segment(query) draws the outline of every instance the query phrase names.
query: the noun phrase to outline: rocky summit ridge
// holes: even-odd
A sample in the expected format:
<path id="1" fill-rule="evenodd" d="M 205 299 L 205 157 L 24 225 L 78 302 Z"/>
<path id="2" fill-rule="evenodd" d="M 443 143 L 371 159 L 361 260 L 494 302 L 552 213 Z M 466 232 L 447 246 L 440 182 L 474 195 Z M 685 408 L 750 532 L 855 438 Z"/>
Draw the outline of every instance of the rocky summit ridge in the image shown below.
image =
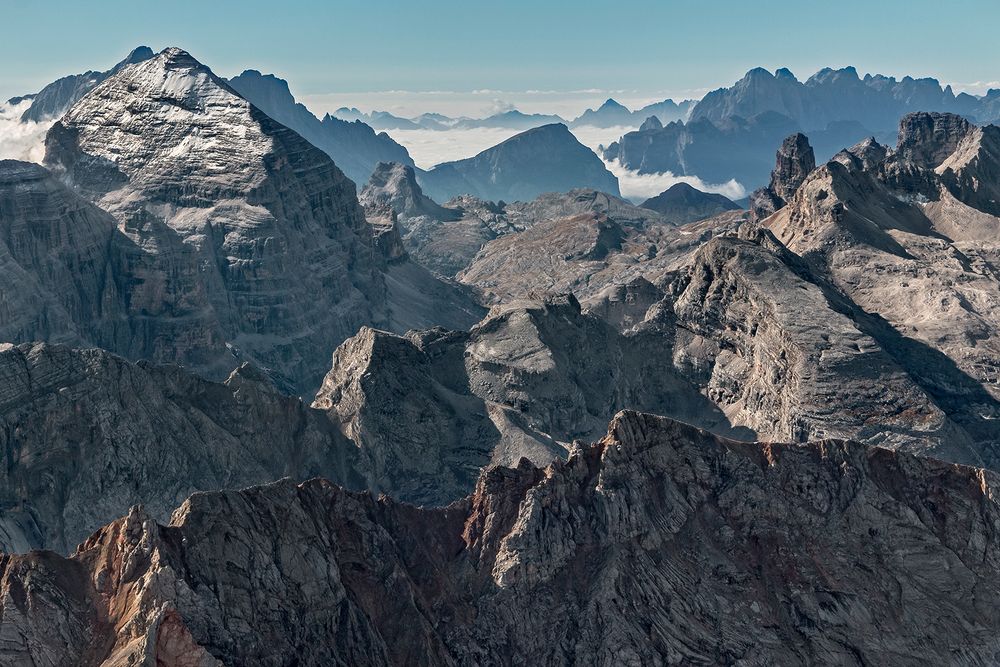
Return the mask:
<path id="1" fill-rule="evenodd" d="M 418 509 L 384 498 L 349 493 L 322 480 L 193 495 L 161 526 L 139 507 L 90 536 L 70 558 L 39 552 L 0 559 L 5 661 L 16 663 L 116 665 L 147 659 L 163 664 L 546 664 L 589 663 L 770 663 L 993 662 L 998 654 L 997 504 L 992 491 L 999 480 L 989 472 L 835 440 L 794 445 L 731 442 L 666 419 L 625 411 L 614 418 L 605 438 L 542 470 L 526 462 L 484 473 L 470 497 L 441 510 Z"/>

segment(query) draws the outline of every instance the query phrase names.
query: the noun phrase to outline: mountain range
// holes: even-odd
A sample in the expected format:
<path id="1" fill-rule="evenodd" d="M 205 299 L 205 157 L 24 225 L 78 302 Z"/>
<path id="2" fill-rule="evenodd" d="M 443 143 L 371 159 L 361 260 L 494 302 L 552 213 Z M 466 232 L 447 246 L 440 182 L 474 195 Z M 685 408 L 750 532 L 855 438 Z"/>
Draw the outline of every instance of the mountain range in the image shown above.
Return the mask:
<path id="1" fill-rule="evenodd" d="M 31 101 L 49 119 L 44 164 L 0 160 L 0 585 L 0 664 L 20 665 L 847 664 L 992 664 L 998 647 L 1000 428 L 1000 127 L 982 122 L 992 95 L 972 99 L 980 114 L 909 107 L 973 103 L 927 82 L 824 71 L 803 84 L 786 71 L 756 73 L 695 105 L 688 121 L 650 116 L 608 151 L 633 169 L 739 174 L 756 187 L 744 208 L 681 182 L 638 205 L 620 198 L 616 177 L 563 123 L 544 123 L 468 159 L 420 171 L 392 141 L 361 122 L 320 119 L 296 102 L 284 80 L 252 70 L 226 81 L 181 48 L 168 47 L 46 89 Z M 901 115 L 869 136 L 889 101 Z M 356 184 L 338 164 L 366 173 Z M 827 154 L 860 127 L 866 134 Z M 608 122 L 624 112 L 605 103 Z"/>
<path id="2" fill-rule="evenodd" d="M 884 143 L 893 142 L 898 121 L 905 114 L 917 111 L 952 112 L 984 124 L 1000 119 L 1000 90 L 991 90 L 983 97 L 954 93 L 950 86 L 943 86 L 934 78 L 897 78 L 867 74 L 862 79 L 854 67 L 836 69 L 824 68 L 802 83 L 786 67 L 773 73 L 756 67 L 730 87 L 713 90 L 691 108 L 686 122 L 672 122 L 661 128 L 653 124 L 627 134 L 602 151 L 605 160 L 617 160 L 622 166 L 643 173 L 671 172 L 677 175 L 697 176 L 710 183 L 723 183 L 733 179 L 751 189 L 766 183 L 771 156 L 783 138 L 794 132 L 807 133 L 820 161 L 827 160 L 842 148 L 870 137 Z"/>
<path id="3" fill-rule="evenodd" d="M 677 103 L 670 99 L 650 104 L 633 111 L 613 99 L 608 98 L 598 109 L 588 109 L 572 121 L 568 121 L 556 115 L 536 114 L 525 114 L 515 109 L 481 118 L 451 117 L 440 114 L 424 114 L 411 118 L 405 118 L 383 111 L 361 112 L 357 108 L 342 107 L 333 112 L 333 116 L 350 121 L 361 121 L 377 129 L 388 130 L 400 129 L 404 130 L 423 129 L 444 131 L 454 129 L 497 128 L 524 130 L 548 124 L 563 123 L 572 128 L 587 126 L 595 127 L 636 126 L 649 116 L 657 116 L 661 122 L 666 123 L 685 118 L 694 104 L 695 100 L 687 100 Z"/>
<path id="4" fill-rule="evenodd" d="M 413 164 L 407 150 L 384 133 L 376 134 L 371 127 L 359 122 L 345 122 L 328 114 L 320 121 L 293 98 L 286 82 L 272 75 L 263 75 L 255 70 L 247 70 L 243 74 L 225 82 L 241 95 L 282 123 L 292 128 L 330 156 L 353 181 L 362 183 L 367 180 L 377 162 L 387 160 Z M 155 53 L 148 47 L 140 46 L 133 50 L 125 59 L 106 72 L 89 71 L 83 74 L 64 77 L 44 87 L 40 92 L 19 97 L 18 101 L 31 99 L 31 105 L 22 115 L 22 121 L 44 122 L 58 119 L 85 95 L 103 81 L 126 66 L 153 58 Z"/>

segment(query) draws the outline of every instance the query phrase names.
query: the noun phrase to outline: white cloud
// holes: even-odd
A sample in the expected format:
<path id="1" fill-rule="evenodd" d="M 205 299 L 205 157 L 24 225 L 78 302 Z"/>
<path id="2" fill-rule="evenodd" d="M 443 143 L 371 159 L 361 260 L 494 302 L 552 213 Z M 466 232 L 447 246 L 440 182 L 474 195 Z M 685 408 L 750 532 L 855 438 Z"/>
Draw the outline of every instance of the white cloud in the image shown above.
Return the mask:
<path id="1" fill-rule="evenodd" d="M 418 167 L 429 169 L 438 164 L 472 156 L 517 134 L 518 130 L 495 128 L 477 128 L 473 129 L 429 130 L 393 130 L 389 132 L 393 139 L 406 147 Z M 721 194 L 735 200 L 746 196 L 746 189 L 736 179 L 720 184 L 707 183 L 697 176 L 677 176 L 669 172 L 660 174 L 641 174 L 624 168 L 617 161 L 605 162 L 609 170 L 618 178 L 622 197 L 636 201 L 641 201 L 659 194 L 678 182 L 684 182 L 702 191 Z M 577 139 L 600 155 L 598 146 L 610 144 L 635 127 L 614 127 L 608 128 L 580 127 L 572 130 Z"/>
<path id="2" fill-rule="evenodd" d="M 421 129 L 417 130 L 388 130 L 391 137 L 406 148 L 418 167 L 428 169 L 440 163 L 457 160 L 472 156 L 505 140 L 519 133 L 519 130 L 496 128 L 477 128 L 473 129 L 451 129 L 442 131 Z"/>
<path id="3" fill-rule="evenodd" d="M 638 125 L 633 126 L 616 126 L 604 128 L 591 126 L 582 126 L 573 128 L 571 131 L 581 143 L 589 147 L 600 155 L 600 147 L 605 147 L 611 143 L 620 139 L 624 134 L 638 129 Z"/>
<path id="4" fill-rule="evenodd" d="M 44 156 L 44 143 L 45 135 L 53 121 L 38 123 L 33 122 L 21 123 L 19 118 L 30 105 L 30 101 L 25 101 L 17 105 L 10 105 L 6 103 L 0 103 L 0 159 L 14 159 L 41 163 Z"/>
<path id="5" fill-rule="evenodd" d="M 681 182 L 686 183 L 701 191 L 721 194 L 733 200 L 741 199 L 747 195 L 745 187 L 734 179 L 722 184 L 715 184 L 707 183 L 697 176 L 677 176 L 670 172 L 651 174 L 642 174 L 622 167 L 617 160 L 605 162 L 609 170 L 618 178 L 620 190 L 623 197 L 636 201 L 641 201 L 657 195 L 674 185 Z"/>
<path id="6" fill-rule="evenodd" d="M 485 115 L 487 116 L 509 112 L 515 110 L 515 105 L 507 101 L 500 99 L 494 99 L 489 107 L 486 108 Z"/>
<path id="7" fill-rule="evenodd" d="M 979 81 L 963 83 L 952 83 L 950 84 L 956 93 L 965 92 L 973 95 L 980 96 L 985 95 L 989 90 L 1000 88 L 1000 81 Z"/>

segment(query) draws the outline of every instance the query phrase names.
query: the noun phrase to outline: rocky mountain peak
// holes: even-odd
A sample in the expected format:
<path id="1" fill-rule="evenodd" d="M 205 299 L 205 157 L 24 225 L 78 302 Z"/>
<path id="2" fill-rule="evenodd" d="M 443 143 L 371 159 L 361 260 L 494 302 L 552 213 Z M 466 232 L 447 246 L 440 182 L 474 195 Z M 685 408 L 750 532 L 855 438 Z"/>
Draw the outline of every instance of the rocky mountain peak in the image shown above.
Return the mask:
<path id="1" fill-rule="evenodd" d="M 547 192 L 563 192 L 576 188 L 588 187 L 615 195 L 619 194 L 618 181 L 598 156 L 578 140 L 564 123 L 551 123 L 522 132 L 470 158 L 442 164 L 421 174 L 420 182 L 425 192 L 437 201 L 445 201 L 462 194 L 471 194 L 486 200 L 527 201 Z"/>
<path id="2" fill-rule="evenodd" d="M 376 166 L 368 182 L 359 194 L 359 200 L 367 212 L 377 210 L 388 205 L 398 216 L 410 218 L 426 216 L 442 221 L 450 221 L 458 219 L 461 215 L 456 211 L 440 206 L 424 194 L 418 183 L 413 167 L 395 162 L 380 162 Z"/>
<path id="3" fill-rule="evenodd" d="M 128 66 L 106 79 L 54 124 L 47 137 L 46 163 L 90 200 L 115 218 L 133 248 L 141 249 L 144 259 L 136 288 L 130 285 L 132 309 L 154 315 L 136 334 L 157 360 L 189 364 L 213 377 L 224 376 L 240 361 L 249 360 L 297 394 L 317 388 L 332 350 L 365 323 L 405 330 L 418 325 L 472 323 L 478 318 L 466 292 L 440 282 L 421 267 L 407 263 L 396 239 L 369 225 L 352 183 L 324 152 L 256 107 L 184 50 L 170 47 L 150 60 Z M 452 297 L 463 304 L 452 312 Z"/>
<path id="4" fill-rule="evenodd" d="M 599 110 L 627 110 L 627 108 L 623 105 L 612 98 L 608 98 L 600 107 Z"/>
<path id="5" fill-rule="evenodd" d="M 859 160 L 863 169 L 868 170 L 872 170 L 885 161 L 890 152 L 889 148 L 881 144 L 873 137 L 869 137 L 856 144 L 846 151 Z"/>
<path id="6" fill-rule="evenodd" d="M 776 164 L 772 172 L 769 186 L 756 191 L 751 195 L 750 207 L 752 218 L 758 220 L 764 219 L 782 207 L 789 201 L 807 177 L 816 167 L 814 152 L 807 137 L 801 133 L 796 133 L 789 136 L 783 141 L 776 154 Z"/>
<path id="7" fill-rule="evenodd" d="M 776 155 L 776 165 L 771 178 L 770 187 L 774 193 L 786 201 L 790 199 L 811 171 L 817 167 L 814 152 L 807 137 L 801 133 L 795 133 L 784 140 Z"/>
<path id="8" fill-rule="evenodd" d="M 132 50 L 128 55 L 119 65 L 119 66 L 138 63 L 152 58 L 156 55 L 150 47 L 142 45 L 144 46 L 139 46 Z"/>
<path id="9" fill-rule="evenodd" d="M 638 131 L 657 130 L 662 129 L 663 125 L 659 118 L 655 116 L 649 116 L 640 126 Z"/>
<path id="10" fill-rule="evenodd" d="M 679 225 L 705 219 L 726 211 L 739 210 L 739 206 L 724 196 L 713 193 L 707 193 L 697 189 L 687 183 L 681 182 L 675 184 L 660 194 L 643 202 L 640 206 L 660 213 L 669 221 Z"/>
<path id="11" fill-rule="evenodd" d="M 970 122 L 958 114 L 931 112 L 918 112 L 905 115 L 900 121 L 898 142 L 896 152 L 897 158 L 925 169 L 934 169 L 956 150 L 960 141 L 969 133 L 973 126 Z"/>
<path id="12" fill-rule="evenodd" d="M 783 67 L 775 70 L 775 78 L 789 80 L 793 81 L 797 81 L 797 78 L 795 76 L 788 68 Z"/>

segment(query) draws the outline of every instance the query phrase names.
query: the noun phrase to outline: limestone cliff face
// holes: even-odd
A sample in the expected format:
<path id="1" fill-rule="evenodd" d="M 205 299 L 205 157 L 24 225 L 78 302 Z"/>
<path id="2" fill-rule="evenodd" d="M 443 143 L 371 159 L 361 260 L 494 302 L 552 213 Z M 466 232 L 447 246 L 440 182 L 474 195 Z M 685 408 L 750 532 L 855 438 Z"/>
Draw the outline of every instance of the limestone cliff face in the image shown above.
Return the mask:
<path id="1" fill-rule="evenodd" d="M 715 238 L 697 252 L 687 284 L 672 306 L 678 323 L 674 363 L 721 408 L 734 425 L 749 428 L 761 438 L 799 442 L 831 437 L 850 438 L 867 443 L 933 454 L 952 460 L 980 463 L 984 460 L 969 435 L 963 432 L 894 355 L 887 350 L 848 303 L 795 263 L 790 253 L 765 237 L 755 239 Z"/>
<path id="2" fill-rule="evenodd" d="M 424 510 L 346 491 L 321 480 L 191 496 L 163 527 L 138 508 L 92 535 L 70 559 L 45 552 L 2 557 L 0 571 L 4 661 L 37 664 L 119 665 L 146 659 L 164 664 L 356 664 L 361 665 L 695 663 L 784 663 L 993 662 L 1000 653 L 996 608 L 1000 600 L 996 529 L 1000 520 L 992 473 L 840 441 L 793 445 L 730 442 L 669 420 L 624 412 L 614 419 L 604 439 L 543 470 L 526 464 L 483 474 L 472 497 L 444 509 Z"/>
<path id="3" fill-rule="evenodd" d="M 319 474 L 356 489 L 366 486 L 363 474 L 356 472 L 356 450 L 322 414 L 308 409 L 298 399 L 280 395 L 263 376 L 247 366 L 237 370 L 222 384 L 202 380 L 176 367 L 132 363 L 98 349 L 78 350 L 43 344 L 27 344 L 0 350 L 0 450 L 4 453 L 0 480 L 0 550 L 10 553 L 41 547 L 66 552 L 105 522 L 139 502 L 162 521 L 180 501 L 194 492 L 264 483 L 287 476 L 302 480 Z"/>
<path id="4" fill-rule="evenodd" d="M 132 308 L 152 313 L 165 327 L 190 326 L 190 336 L 207 338 L 213 329 L 220 330 L 232 349 L 289 378 L 314 378 L 317 352 L 332 348 L 366 322 L 377 320 L 384 303 L 384 286 L 372 252 L 369 228 L 355 198 L 353 185 L 323 153 L 249 104 L 186 52 L 170 48 L 150 60 L 126 67 L 96 87 L 53 127 L 48 137 L 46 162 L 82 193 L 113 215 L 134 245 L 151 254 L 163 256 L 131 296 Z M 169 338 L 182 338 L 175 329 Z"/>
<path id="5" fill-rule="evenodd" d="M 123 286 L 125 267 L 136 258 L 118 236 L 115 220 L 106 213 L 87 203 L 52 177 L 48 171 L 35 164 L 13 161 L 0 161 L 0 262 L 4 285 L 0 293 L 0 340 L 15 341 L 43 338 L 59 342 L 84 343 L 112 348 L 127 344 L 129 333 L 122 321 L 129 310 Z"/>
<path id="6" fill-rule="evenodd" d="M 5 232 L 0 253 L 12 289 L 2 291 L 8 315 L 0 325 L 5 340 L 20 342 L 43 340 L 104 347 L 128 357 L 183 364 L 213 379 L 222 379 L 244 360 L 250 360 L 291 393 L 313 393 L 326 371 L 331 350 L 365 324 L 401 331 L 439 324 L 455 328 L 468 327 L 484 313 L 469 290 L 444 282 L 397 254 L 366 219 L 352 184 L 324 153 L 247 102 L 185 51 L 168 49 L 152 58 L 120 66 L 74 105 L 48 132 L 46 163 L 56 178 L 40 167 L 8 162 L 0 164 L 0 225 Z"/>

